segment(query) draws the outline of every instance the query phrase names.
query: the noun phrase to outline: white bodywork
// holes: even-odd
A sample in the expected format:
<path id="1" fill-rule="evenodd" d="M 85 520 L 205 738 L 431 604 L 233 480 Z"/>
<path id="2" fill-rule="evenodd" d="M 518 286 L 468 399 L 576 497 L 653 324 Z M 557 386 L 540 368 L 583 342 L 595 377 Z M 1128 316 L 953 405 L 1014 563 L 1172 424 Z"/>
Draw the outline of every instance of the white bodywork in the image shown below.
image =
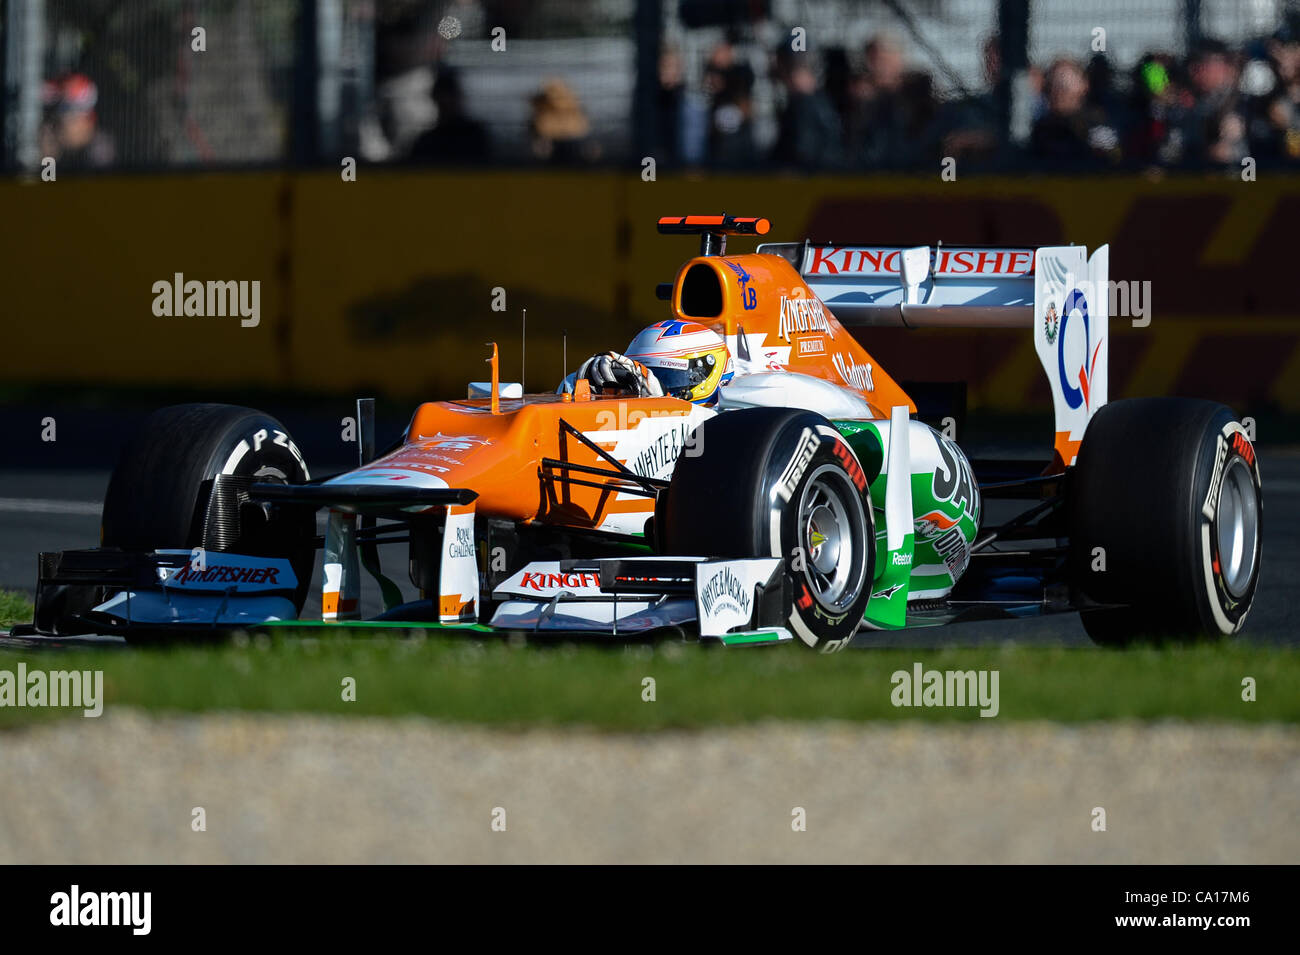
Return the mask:
<path id="1" fill-rule="evenodd" d="M 588 570 L 562 570 L 559 561 L 533 561 L 494 588 L 493 597 L 500 602 L 490 624 L 495 627 L 542 631 L 638 632 L 661 627 L 697 623 L 702 636 L 721 636 L 736 629 L 754 626 L 757 612 L 756 595 L 760 588 L 771 584 L 781 565 L 780 558 L 709 560 L 698 557 L 673 557 L 694 575 L 693 597 L 648 595 L 640 593 L 618 594 L 601 590 L 599 572 Z M 660 557 L 617 559 L 625 570 L 643 562 L 661 563 Z"/>
<path id="2" fill-rule="evenodd" d="M 610 408 L 597 416 L 597 429 L 584 432 L 585 437 L 601 446 L 636 474 L 662 480 L 670 480 L 678 457 L 683 453 L 689 453 L 694 432 L 702 422 L 714 416 L 718 412 L 701 406 L 692 405 L 683 413 L 650 415 L 621 403 L 611 403 Z M 644 528 L 646 514 L 640 511 L 628 512 L 615 511 L 607 514 L 600 526 L 602 530 L 628 534 L 641 533 Z M 636 495 L 616 491 L 615 501 L 630 501 L 638 499 Z"/>
<path id="3" fill-rule="evenodd" d="M 1089 259 L 1083 246 L 1039 248 L 1035 273 L 1034 344 L 1052 389 L 1057 445 L 1065 465 L 1072 465 L 1085 430 L 1094 412 L 1108 401 L 1108 246 L 1100 247 Z"/>
<path id="4" fill-rule="evenodd" d="M 809 409 L 829 418 L 872 418 L 872 413 L 868 403 L 861 393 L 822 379 L 794 372 L 762 372 L 738 377 L 721 388 L 718 408 L 722 411 L 755 407 L 785 407 Z"/>

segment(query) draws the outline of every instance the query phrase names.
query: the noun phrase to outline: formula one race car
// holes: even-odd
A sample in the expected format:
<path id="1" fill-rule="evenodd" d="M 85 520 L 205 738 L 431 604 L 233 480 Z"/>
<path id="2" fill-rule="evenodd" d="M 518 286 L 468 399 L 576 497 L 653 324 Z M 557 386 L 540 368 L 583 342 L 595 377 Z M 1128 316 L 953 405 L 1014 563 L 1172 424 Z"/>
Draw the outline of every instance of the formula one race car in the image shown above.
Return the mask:
<path id="1" fill-rule="evenodd" d="M 347 473 L 315 480 L 288 432 L 266 413 L 224 405 L 187 405 L 159 410 L 125 449 L 105 495 L 101 548 L 42 554 L 33 633 L 120 633 L 134 640 L 216 629 L 298 626 L 319 549 L 323 549 L 322 605 L 315 621 L 357 621 L 362 569 L 377 581 L 387 609 L 371 622 L 631 638 L 670 631 L 733 645 L 791 640 L 828 652 L 879 630 L 1076 610 L 1099 643 L 1226 635 L 1240 630 L 1252 603 L 1260 566 L 1261 491 L 1257 457 L 1245 429 L 1227 408 L 1206 401 L 1158 398 L 1107 402 L 1108 250 L 849 246 L 768 243 L 752 254 L 726 255 L 726 237 L 767 234 L 766 219 L 689 215 L 660 219 L 661 233 L 699 235 L 702 248 L 662 290 L 674 322 L 708 326 L 725 338 L 736 372 L 711 408 L 681 398 L 595 394 L 584 379 L 555 394 L 529 394 L 499 380 L 493 347 L 491 382 L 470 384 L 470 398 L 421 404 L 399 442 L 375 456 L 372 403 L 360 402 L 362 463 Z M 874 326 L 1026 328 L 1052 387 L 1056 428 L 1050 461 L 970 461 L 951 437 L 918 421 L 913 400 L 864 348 Z M 416 600 L 407 602 L 379 565 L 378 543 L 406 541 Z M 983 511 L 991 502 L 1020 510 L 994 524 Z M 316 512 L 326 512 L 324 537 L 317 536 Z"/>

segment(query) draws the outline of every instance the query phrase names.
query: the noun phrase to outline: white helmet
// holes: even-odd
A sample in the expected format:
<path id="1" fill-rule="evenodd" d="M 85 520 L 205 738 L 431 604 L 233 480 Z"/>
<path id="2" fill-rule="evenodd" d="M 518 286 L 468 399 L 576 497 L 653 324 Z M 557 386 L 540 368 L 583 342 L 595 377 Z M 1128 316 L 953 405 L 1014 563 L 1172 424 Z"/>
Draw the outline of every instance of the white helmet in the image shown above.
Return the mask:
<path id="1" fill-rule="evenodd" d="M 625 352 L 626 356 L 644 365 L 652 371 L 667 394 L 702 405 L 713 405 L 717 400 L 720 386 L 730 381 L 734 374 L 734 366 L 724 338 L 716 332 L 698 323 L 678 320 L 665 320 L 643 329 L 632 341 Z"/>

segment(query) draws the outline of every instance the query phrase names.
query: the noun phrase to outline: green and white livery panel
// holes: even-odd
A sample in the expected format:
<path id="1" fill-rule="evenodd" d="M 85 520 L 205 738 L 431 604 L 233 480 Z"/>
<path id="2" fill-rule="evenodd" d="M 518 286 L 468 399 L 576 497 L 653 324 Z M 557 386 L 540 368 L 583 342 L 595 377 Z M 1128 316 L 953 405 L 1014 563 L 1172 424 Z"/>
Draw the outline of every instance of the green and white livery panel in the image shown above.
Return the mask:
<path id="1" fill-rule="evenodd" d="M 876 577 L 867 614 L 867 624 L 885 627 L 903 626 L 906 603 L 945 599 L 967 567 L 980 522 L 981 498 L 969 461 L 956 443 L 922 422 L 896 415 L 892 420 L 838 420 L 834 422 L 871 478 L 871 497 L 876 512 Z M 904 497 L 906 506 L 897 521 L 889 512 L 891 502 Z M 907 474 L 906 487 L 890 489 L 891 473 Z M 903 461 L 891 462 L 892 455 L 906 456 L 906 467 L 898 468 Z M 890 528 L 895 529 L 895 541 L 890 541 Z"/>

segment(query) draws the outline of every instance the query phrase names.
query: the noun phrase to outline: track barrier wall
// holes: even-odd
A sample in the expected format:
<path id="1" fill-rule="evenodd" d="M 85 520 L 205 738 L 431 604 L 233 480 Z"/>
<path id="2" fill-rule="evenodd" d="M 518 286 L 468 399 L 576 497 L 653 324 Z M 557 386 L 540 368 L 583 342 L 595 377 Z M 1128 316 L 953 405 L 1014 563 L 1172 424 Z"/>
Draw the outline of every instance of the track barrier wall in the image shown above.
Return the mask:
<path id="1" fill-rule="evenodd" d="M 1215 178 L 971 179 L 792 177 L 665 178 L 644 183 L 636 172 L 422 172 L 361 167 L 355 183 L 328 172 L 249 172 L 0 182 L 0 206 L 5 224 L 0 270 L 11 337 L 0 363 L 9 384 L 288 389 L 314 393 L 373 392 L 405 400 L 461 395 L 466 381 L 486 377 L 484 341 L 501 342 L 503 380 L 519 378 L 521 310 L 527 308 L 527 386 L 552 388 L 564 369 L 561 336 L 567 331 L 568 369 L 593 351 L 623 347 L 639 327 L 663 316 L 666 306 L 653 294 L 695 250 L 694 240 L 656 235 L 658 215 L 719 212 L 770 217 L 771 239 L 901 244 L 984 243 L 1018 246 L 1111 242 L 1111 279 L 1150 283 L 1150 324 L 1112 318 L 1111 397 L 1182 393 L 1221 400 L 1240 411 L 1300 411 L 1300 304 L 1294 292 L 1294 223 L 1300 219 L 1300 180 Z M 1012 331 L 876 330 L 864 341 L 898 380 L 967 380 L 971 407 L 1010 410 L 1047 408 L 1048 392 L 1028 334 Z M 155 316 L 155 282 L 172 283 L 177 272 L 187 281 L 259 282 L 258 322 L 247 328 L 238 316 Z"/>

